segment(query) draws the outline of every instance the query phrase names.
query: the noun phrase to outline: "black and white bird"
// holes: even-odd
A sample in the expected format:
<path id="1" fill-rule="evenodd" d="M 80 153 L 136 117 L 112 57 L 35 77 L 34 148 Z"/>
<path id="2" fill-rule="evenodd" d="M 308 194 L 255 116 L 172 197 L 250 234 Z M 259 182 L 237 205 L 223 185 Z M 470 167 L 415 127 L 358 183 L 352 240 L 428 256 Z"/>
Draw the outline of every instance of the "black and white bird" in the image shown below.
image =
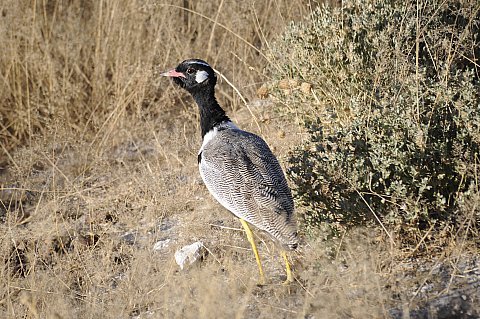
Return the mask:
<path id="1" fill-rule="evenodd" d="M 298 242 L 296 224 L 294 217 L 294 206 L 292 196 L 280 164 L 264 140 L 255 134 L 239 129 L 229 118 L 216 100 L 214 90 L 217 78 L 215 73 L 211 66 L 203 60 L 195 59 L 182 61 L 176 68 L 161 74 L 173 79 L 174 83 L 188 91 L 193 97 L 199 107 L 201 132 L 203 142 L 198 154 L 198 161 L 200 174 L 208 190 L 218 202 L 239 218 L 246 232 L 248 239 L 252 246 L 260 272 L 260 283 L 265 283 L 263 271 L 258 253 L 249 224 L 251 224 L 268 233 L 286 249 L 293 250 L 297 248 Z M 281 253 L 286 263 L 287 283 L 294 280 L 284 248 Z"/>

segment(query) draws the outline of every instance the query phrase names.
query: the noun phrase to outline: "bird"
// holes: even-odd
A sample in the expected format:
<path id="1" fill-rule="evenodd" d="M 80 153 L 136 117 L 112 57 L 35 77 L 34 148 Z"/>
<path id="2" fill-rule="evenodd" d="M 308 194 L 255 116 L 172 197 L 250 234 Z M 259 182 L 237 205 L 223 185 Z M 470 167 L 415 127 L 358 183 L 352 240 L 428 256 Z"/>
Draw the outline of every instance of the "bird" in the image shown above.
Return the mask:
<path id="1" fill-rule="evenodd" d="M 172 79 L 174 83 L 184 89 L 191 94 L 199 109 L 202 142 L 198 155 L 198 164 L 201 177 L 208 190 L 219 203 L 240 219 L 255 256 L 259 271 L 259 285 L 265 284 L 265 278 L 259 254 L 249 224 L 268 233 L 282 247 L 281 254 L 285 263 L 287 279 L 285 283 L 292 283 L 294 279 L 286 251 L 296 250 L 298 246 L 297 226 L 294 214 L 294 204 L 292 195 L 283 171 L 277 159 L 265 141 L 260 136 L 237 127 L 219 104 L 215 96 L 215 86 L 217 82 L 216 72 L 208 63 L 200 59 L 189 59 L 182 62 L 176 67 L 160 74 Z"/>

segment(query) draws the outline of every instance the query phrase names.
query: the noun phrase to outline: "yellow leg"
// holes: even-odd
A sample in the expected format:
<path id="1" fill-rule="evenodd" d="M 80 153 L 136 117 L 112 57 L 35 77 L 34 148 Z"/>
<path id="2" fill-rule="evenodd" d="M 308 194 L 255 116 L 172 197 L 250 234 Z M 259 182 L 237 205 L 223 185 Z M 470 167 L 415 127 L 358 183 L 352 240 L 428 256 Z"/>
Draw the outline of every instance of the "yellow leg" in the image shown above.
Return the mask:
<path id="1" fill-rule="evenodd" d="M 281 253 L 285 261 L 286 267 L 287 280 L 283 283 L 286 284 L 293 282 L 294 280 L 290 265 L 285 251 L 281 251 L 283 252 Z"/>
<path id="2" fill-rule="evenodd" d="M 251 245 L 254 253 L 259 270 L 260 278 L 259 282 L 260 286 L 265 284 L 265 279 L 262 266 L 261 263 L 257 248 L 254 241 L 253 234 L 248 224 L 245 220 L 241 219 L 240 220 L 245 231 L 247 236 L 247 238 Z"/>

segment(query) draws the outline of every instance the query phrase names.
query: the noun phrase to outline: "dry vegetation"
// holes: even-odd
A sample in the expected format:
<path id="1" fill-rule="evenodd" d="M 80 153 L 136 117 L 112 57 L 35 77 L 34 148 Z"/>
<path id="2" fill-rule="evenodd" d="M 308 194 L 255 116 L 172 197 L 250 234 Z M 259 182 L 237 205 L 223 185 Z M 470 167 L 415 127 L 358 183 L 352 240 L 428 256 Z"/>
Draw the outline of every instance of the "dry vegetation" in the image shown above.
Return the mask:
<path id="1" fill-rule="evenodd" d="M 281 285 L 284 274 L 278 252 L 266 235 L 259 234 L 261 252 L 270 284 L 258 288 L 256 263 L 237 221 L 210 197 L 197 173 L 196 154 L 200 143 L 197 110 L 190 98 L 156 74 L 189 57 L 204 58 L 227 77 L 249 102 L 249 108 L 224 80 L 218 85 L 217 96 L 239 126 L 261 134 L 285 164 L 292 149 L 308 140 L 300 113 L 313 111 L 283 99 L 256 100 L 257 89 L 263 84 L 270 88 L 279 83 L 272 78 L 285 66 L 270 55 L 273 42 L 278 39 L 290 21 L 304 19 L 313 9 L 313 2 L 277 1 L 126 1 L 102 0 L 27 1 L 7 0 L 0 3 L 0 40 L 3 49 L 0 55 L 0 144 L 2 148 L 0 183 L 0 318 L 412 318 L 457 316 L 464 318 L 478 318 L 480 262 L 478 255 L 478 193 L 473 193 L 462 207 L 471 220 L 456 228 L 450 226 L 426 232 L 407 243 L 393 226 L 391 240 L 378 225 L 347 228 L 333 239 L 320 229 L 306 237 L 295 261 L 297 282 L 287 287 Z M 200 264 L 181 272 L 173 259 L 174 250 L 200 239 L 209 251 Z M 287 103 L 293 112 L 277 112 L 278 103 Z M 287 80 L 278 85 L 289 90 L 292 83 Z M 162 241 L 165 247 L 154 251 L 154 244 Z M 304 84 L 304 96 L 311 93 L 311 86 Z M 298 206 L 299 217 L 306 210 Z"/>

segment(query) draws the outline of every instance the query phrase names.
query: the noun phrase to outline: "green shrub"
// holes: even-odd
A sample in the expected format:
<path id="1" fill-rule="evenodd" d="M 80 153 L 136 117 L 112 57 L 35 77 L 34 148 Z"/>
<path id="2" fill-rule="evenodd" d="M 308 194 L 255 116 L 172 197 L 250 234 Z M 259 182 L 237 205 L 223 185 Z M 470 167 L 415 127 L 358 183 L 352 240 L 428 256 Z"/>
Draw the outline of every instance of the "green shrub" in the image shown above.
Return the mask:
<path id="1" fill-rule="evenodd" d="M 278 67 L 275 74 L 278 79 L 295 78 L 313 84 L 312 95 L 296 89 L 290 92 L 275 91 L 274 95 L 285 105 L 283 111 L 302 115 L 310 136 L 309 141 L 292 152 L 288 174 L 295 185 L 295 199 L 306 211 L 304 221 L 307 230 L 313 230 L 326 221 L 334 226 L 358 224 L 372 219 L 374 211 L 386 225 L 406 231 L 424 229 L 440 222 L 454 223 L 458 218 L 457 200 L 460 194 L 475 190 L 471 185 L 478 182 L 476 175 L 480 141 L 480 90 L 478 61 L 480 54 L 480 4 L 475 0 L 439 1 L 417 1 L 396 2 L 358 1 L 351 2 L 342 8 L 319 7 L 306 22 L 291 25 L 283 38 L 273 46 L 271 57 Z"/>

